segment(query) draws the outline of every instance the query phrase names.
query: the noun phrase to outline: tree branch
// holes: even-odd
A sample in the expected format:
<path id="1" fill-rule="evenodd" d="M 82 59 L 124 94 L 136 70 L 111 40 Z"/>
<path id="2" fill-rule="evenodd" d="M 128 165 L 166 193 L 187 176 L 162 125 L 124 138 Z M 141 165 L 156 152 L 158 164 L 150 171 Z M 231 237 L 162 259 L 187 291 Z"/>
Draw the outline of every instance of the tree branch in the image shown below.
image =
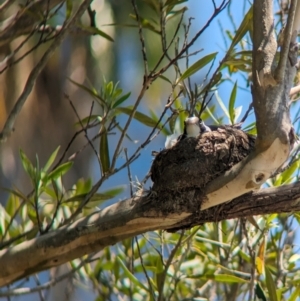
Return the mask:
<path id="1" fill-rule="evenodd" d="M 252 91 L 253 99 L 253 105 L 256 117 L 257 133 L 256 145 L 254 151 L 246 158 L 241 162 L 236 165 L 222 176 L 216 179 L 209 184 L 206 191 L 207 201 L 202 205 L 201 210 L 206 209 L 230 200 L 243 194 L 257 189 L 282 166 L 288 158 L 294 142 L 294 137 L 289 112 L 289 95 L 295 75 L 296 69 L 292 62 L 297 61 L 297 49 L 295 41 L 285 40 L 282 49 L 283 53 L 288 46 L 288 55 L 281 55 L 280 64 L 284 64 L 284 79 L 277 82 L 272 74 L 276 66 L 276 60 L 277 44 L 274 32 L 273 9 L 273 1 L 269 0 L 263 1 L 255 0 L 253 6 L 253 21 L 255 25 L 253 27 L 253 87 Z M 289 28 L 292 26 L 295 7 L 295 1 L 292 1 L 288 22 Z"/>
<path id="2" fill-rule="evenodd" d="M 7 285 L 19 279 L 64 263 L 89 253 L 97 252 L 106 247 L 130 237 L 149 231 L 164 229 L 166 230 L 210 222 L 215 222 L 227 219 L 244 217 L 256 215 L 286 212 L 300 211 L 300 182 L 293 184 L 267 189 L 241 196 L 231 202 L 198 213 L 190 212 L 188 208 L 181 208 L 180 213 L 162 214 L 163 209 L 153 205 L 159 202 L 165 207 L 171 206 L 158 198 L 154 200 L 152 194 L 142 197 L 135 197 L 117 203 L 66 226 L 37 238 L 27 241 L 5 250 L 0 251 L 0 286 Z M 194 200 L 201 203 L 201 195 Z"/>

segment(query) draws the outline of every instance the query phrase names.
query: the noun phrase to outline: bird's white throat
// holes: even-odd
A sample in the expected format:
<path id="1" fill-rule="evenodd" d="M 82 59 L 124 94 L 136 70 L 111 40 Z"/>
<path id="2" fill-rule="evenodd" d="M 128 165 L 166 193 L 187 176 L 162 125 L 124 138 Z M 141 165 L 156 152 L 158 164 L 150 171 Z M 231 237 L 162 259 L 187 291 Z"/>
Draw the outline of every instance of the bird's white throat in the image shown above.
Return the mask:
<path id="1" fill-rule="evenodd" d="M 186 129 L 187 137 L 197 137 L 200 133 L 200 129 L 199 124 L 195 123 L 197 124 L 186 124 Z"/>

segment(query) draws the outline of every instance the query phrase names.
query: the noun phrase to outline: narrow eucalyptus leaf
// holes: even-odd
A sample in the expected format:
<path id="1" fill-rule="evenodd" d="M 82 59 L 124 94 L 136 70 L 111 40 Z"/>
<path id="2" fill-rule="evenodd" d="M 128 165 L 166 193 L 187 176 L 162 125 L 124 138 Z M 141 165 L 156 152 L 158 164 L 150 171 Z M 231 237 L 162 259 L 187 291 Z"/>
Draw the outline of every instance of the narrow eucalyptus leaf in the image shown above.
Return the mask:
<path id="1" fill-rule="evenodd" d="M 235 82 L 233 89 L 232 89 L 229 101 L 229 112 L 230 120 L 231 124 L 234 124 L 235 120 L 235 112 L 234 107 L 236 99 L 237 89 L 237 82 Z"/>
<path id="2" fill-rule="evenodd" d="M 73 162 L 67 162 L 65 163 L 64 163 L 59 166 L 54 170 L 47 175 L 47 179 L 49 180 L 52 179 L 54 180 L 62 176 L 69 171 L 73 164 Z"/>
<path id="3" fill-rule="evenodd" d="M 186 70 L 179 79 L 178 82 L 182 81 L 189 77 L 195 73 L 200 70 L 213 60 L 216 57 L 217 53 L 218 52 L 214 52 L 202 58 L 195 63 Z"/>
<path id="4" fill-rule="evenodd" d="M 90 33 L 96 35 L 98 35 L 112 42 L 114 42 L 114 39 L 110 36 L 104 32 L 97 28 L 96 27 L 86 26 L 81 25 L 81 28 Z"/>
<path id="5" fill-rule="evenodd" d="M 276 287 L 273 277 L 272 279 L 272 275 L 268 267 L 265 266 L 265 270 L 266 284 L 269 295 L 269 300 L 272 301 L 278 301 L 277 295 L 276 292 Z"/>
<path id="6" fill-rule="evenodd" d="M 106 129 L 102 134 L 100 140 L 100 148 L 99 150 L 100 154 L 100 158 L 102 169 L 103 174 L 108 171 L 110 167 L 110 163 L 109 150 L 107 134 Z"/>
<path id="7" fill-rule="evenodd" d="M 155 127 L 157 123 L 157 122 L 150 117 L 140 112 L 136 111 L 134 115 L 134 119 L 135 119 L 147 126 L 151 127 Z M 132 111 L 132 108 L 130 107 L 120 107 L 116 109 L 119 110 L 117 111 L 124 113 L 128 115 L 131 115 Z"/>
<path id="8" fill-rule="evenodd" d="M 55 150 L 50 156 L 48 160 L 43 169 L 44 172 L 47 172 L 51 166 L 54 162 L 58 153 L 58 152 L 60 148 L 60 146 L 58 146 Z"/>

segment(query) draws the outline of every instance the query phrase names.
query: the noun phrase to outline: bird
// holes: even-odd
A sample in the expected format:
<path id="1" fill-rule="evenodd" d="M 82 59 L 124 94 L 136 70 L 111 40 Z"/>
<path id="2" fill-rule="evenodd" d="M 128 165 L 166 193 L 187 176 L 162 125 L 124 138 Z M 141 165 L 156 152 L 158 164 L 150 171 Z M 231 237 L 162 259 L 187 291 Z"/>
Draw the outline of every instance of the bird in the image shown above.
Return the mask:
<path id="1" fill-rule="evenodd" d="M 180 141 L 184 139 L 189 137 L 193 137 L 195 138 L 201 134 L 205 133 L 206 132 L 210 132 L 212 131 L 210 127 L 206 125 L 205 124 L 202 120 L 197 117 L 193 116 L 194 117 L 189 117 L 185 119 L 184 124 L 184 130 L 183 134 L 178 137 L 178 141 Z"/>

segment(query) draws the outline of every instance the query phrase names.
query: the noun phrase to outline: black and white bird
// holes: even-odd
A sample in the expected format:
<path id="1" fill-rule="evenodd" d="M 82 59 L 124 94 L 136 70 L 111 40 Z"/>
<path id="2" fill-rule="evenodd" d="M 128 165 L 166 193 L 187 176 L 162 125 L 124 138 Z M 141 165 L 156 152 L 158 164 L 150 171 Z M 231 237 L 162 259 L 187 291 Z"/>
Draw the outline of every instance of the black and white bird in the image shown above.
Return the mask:
<path id="1" fill-rule="evenodd" d="M 178 137 L 178 141 L 180 141 L 184 139 L 189 137 L 193 137 L 195 138 L 201 134 L 205 133 L 206 132 L 211 132 L 211 128 L 206 125 L 205 124 L 202 120 L 197 117 L 193 116 L 195 117 L 188 117 L 184 122 L 184 131 L 182 135 Z"/>
<path id="2" fill-rule="evenodd" d="M 179 135 L 178 133 L 175 133 L 167 137 L 165 144 L 166 149 L 170 148 L 176 144 L 177 142 L 189 137 L 196 137 L 203 133 L 212 131 L 211 130 L 211 128 L 206 125 L 205 124 L 202 120 L 197 117 L 188 117 L 184 122 L 184 130 L 183 134 Z"/>

